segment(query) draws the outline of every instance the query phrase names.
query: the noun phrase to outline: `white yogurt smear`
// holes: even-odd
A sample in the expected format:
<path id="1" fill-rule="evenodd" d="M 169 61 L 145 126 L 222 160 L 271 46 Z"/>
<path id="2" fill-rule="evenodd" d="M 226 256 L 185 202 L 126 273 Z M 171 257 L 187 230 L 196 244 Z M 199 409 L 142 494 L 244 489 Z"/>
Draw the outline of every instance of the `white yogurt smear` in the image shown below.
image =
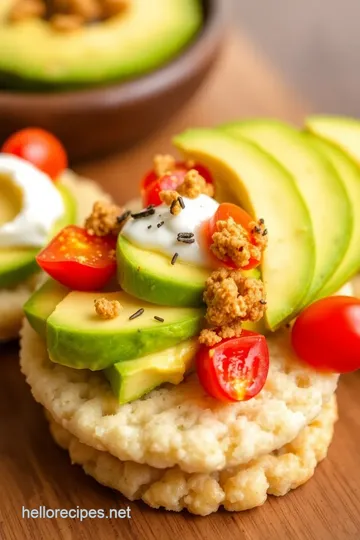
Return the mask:
<path id="1" fill-rule="evenodd" d="M 124 227 L 121 234 L 129 241 L 142 249 L 159 252 L 167 256 L 171 259 L 177 252 L 179 256 L 177 260 L 187 263 L 203 267 L 209 267 L 210 263 L 206 252 L 199 244 L 200 225 L 205 221 L 213 216 L 219 205 L 215 200 L 206 195 L 201 195 L 195 199 L 190 199 L 183 197 L 185 207 L 178 216 L 173 216 L 170 212 L 169 207 L 164 204 L 155 208 L 155 214 L 144 218 L 136 219 L 130 219 Z M 185 244 L 178 241 L 177 236 L 179 232 L 193 233 L 195 242 L 191 244 Z M 165 222 L 162 226 L 158 227 L 161 222 Z"/>
<path id="2" fill-rule="evenodd" d="M 18 215 L 12 220 L 0 226 L 0 247 L 41 247 L 45 245 L 52 228 L 56 221 L 63 215 L 65 210 L 63 199 L 50 178 L 45 174 L 28 162 L 18 157 L 6 154 L 0 154 L 0 175 L 6 176 L 16 186 L 22 191 L 22 208 Z M 0 191 L 0 197 L 3 196 Z"/>

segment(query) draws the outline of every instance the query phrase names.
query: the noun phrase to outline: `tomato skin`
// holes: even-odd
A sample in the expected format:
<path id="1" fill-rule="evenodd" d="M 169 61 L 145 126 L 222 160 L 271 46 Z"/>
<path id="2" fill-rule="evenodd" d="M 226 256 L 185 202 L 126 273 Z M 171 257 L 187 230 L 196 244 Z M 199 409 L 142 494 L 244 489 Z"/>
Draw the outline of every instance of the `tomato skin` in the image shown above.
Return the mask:
<path id="1" fill-rule="evenodd" d="M 59 176 L 68 166 L 68 160 L 66 152 L 60 141 L 52 134 L 40 128 L 26 128 L 11 135 L 5 142 L 0 152 L 15 155 L 31 163 L 49 176 L 55 181 Z"/>
<path id="2" fill-rule="evenodd" d="M 265 337 L 259 334 L 244 330 L 239 338 L 227 339 L 212 347 L 201 346 L 197 354 L 196 363 L 198 378 L 205 391 L 212 397 L 220 401 L 231 402 L 246 401 L 254 397 L 262 390 L 267 378 L 269 367 L 269 353 Z"/>
<path id="3" fill-rule="evenodd" d="M 344 296 L 336 296 L 322 299 L 312 304 L 299 315 L 292 329 L 292 344 L 296 353 L 301 360 L 313 367 L 320 370 L 341 373 L 346 373 L 360 369 L 360 299 Z"/>
<path id="4" fill-rule="evenodd" d="M 212 238 L 217 230 L 217 221 L 226 221 L 229 217 L 233 218 L 235 222 L 241 225 L 248 231 L 249 237 L 251 240 L 251 230 L 250 223 L 255 221 L 245 210 L 234 204 L 230 203 L 221 203 L 214 215 L 208 222 L 203 225 L 202 235 L 204 239 L 204 244 L 208 252 L 212 254 L 211 245 L 213 244 Z M 212 256 L 212 260 L 216 266 L 224 266 L 235 269 L 237 267 L 231 259 L 224 261 L 217 259 L 213 254 Z M 252 258 L 246 266 L 241 268 L 244 270 L 249 270 L 255 268 L 260 265 L 261 261 L 254 258 Z"/>
<path id="5" fill-rule="evenodd" d="M 174 171 L 159 178 L 154 171 L 148 172 L 144 177 L 140 185 L 143 204 L 144 208 L 150 205 L 158 206 L 162 204 L 159 194 L 162 190 L 177 190 L 178 186 L 183 182 L 186 174 L 190 169 L 184 162 L 177 162 Z M 193 168 L 196 169 L 207 182 L 213 184 L 213 180 L 210 171 L 205 167 L 199 164 L 195 164 Z"/>
<path id="6" fill-rule="evenodd" d="M 82 291 L 95 291 L 104 287 L 116 272 L 116 261 L 112 255 L 116 245 L 116 236 L 98 237 L 89 235 L 86 230 L 75 226 L 67 226 L 51 241 L 49 245 L 40 252 L 36 258 L 38 265 L 54 279 L 70 289 Z"/>

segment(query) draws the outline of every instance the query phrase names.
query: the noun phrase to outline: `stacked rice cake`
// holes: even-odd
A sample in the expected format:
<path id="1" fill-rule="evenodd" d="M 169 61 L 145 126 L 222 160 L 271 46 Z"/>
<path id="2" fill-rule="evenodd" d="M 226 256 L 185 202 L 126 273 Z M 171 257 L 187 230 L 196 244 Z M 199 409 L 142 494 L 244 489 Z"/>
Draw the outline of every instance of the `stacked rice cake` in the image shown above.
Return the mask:
<path id="1" fill-rule="evenodd" d="M 69 452 L 71 459 L 101 483 L 117 490 L 131 500 L 141 499 L 153 507 L 176 511 L 186 509 L 195 514 L 208 515 L 223 506 L 229 511 L 240 511 L 264 504 L 268 494 L 282 495 L 304 483 L 313 475 L 316 466 L 327 454 L 337 416 L 335 393 L 338 375 L 318 372 L 299 363 L 290 346 L 290 331 L 285 329 L 268 338 L 270 354 L 270 373 L 265 387 L 260 394 L 248 402 L 221 403 L 205 395 L 194 373 L 178 386 L 166 386 L 151 393 L 144 398 L 126 405 L 119 405 L 103 375 L 85 370 L 78 370 L 51 363 L 44 343 L 25 321 L 22 332 L 21 349 L 21 365 L 35 399 L 45 407 L 55 441 Z"/>

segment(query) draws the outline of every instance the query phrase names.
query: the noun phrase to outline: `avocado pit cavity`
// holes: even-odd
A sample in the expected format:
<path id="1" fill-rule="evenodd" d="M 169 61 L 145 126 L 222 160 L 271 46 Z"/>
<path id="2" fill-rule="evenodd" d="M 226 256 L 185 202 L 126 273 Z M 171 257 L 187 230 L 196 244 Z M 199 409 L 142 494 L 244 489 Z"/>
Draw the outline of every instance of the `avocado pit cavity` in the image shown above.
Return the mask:
<path id="1" fill-rule="evenodd" d="M 130 5 L 130 0 L 18 0 L 10 11 L 8 19 L 10 23 L 14 23 L 31 18 L 40 18 L 48 21 L 55 30 L 61 32 L 70 32 L 89 24 L 98 23 L 119 15 L 126 11 Z"/>

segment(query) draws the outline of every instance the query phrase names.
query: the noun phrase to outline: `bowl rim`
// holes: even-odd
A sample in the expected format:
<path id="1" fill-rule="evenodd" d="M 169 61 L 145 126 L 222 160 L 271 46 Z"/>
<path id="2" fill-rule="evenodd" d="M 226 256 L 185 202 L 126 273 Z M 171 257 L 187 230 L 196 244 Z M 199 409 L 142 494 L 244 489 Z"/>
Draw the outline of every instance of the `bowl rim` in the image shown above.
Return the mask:
<path id="1" fill-rule="evenodd" d="M 89 101 L 96 102 L 100 97 L 103 109 L 112 108 L 115 103 L 126 102 L 127 106 L 135 105 L 139 101 L 147 99 L 166 90 L 176 87 L 180 78 L 183 80 L 191 77 L 196 66 L 204 62 L 204 58 L 211 57 L 220 46 L 224 34 L 229 8 L 228 2 L 222 0 L 202 0 L 203 4 L 207 2 L 209 12 L 204 25 L 194 41 L 172 60 L 156 70 L 132 80 L 109 84 L 96 87 L 57 92 L 15 92 L 0 90 L 0 106 L 10 105 L 28 108 L 37 107 L 53 109 L 55 106 L 60 107 L 64 106 L 69 110 L 73 109 L 78 111 L 88 106 Z"/>

